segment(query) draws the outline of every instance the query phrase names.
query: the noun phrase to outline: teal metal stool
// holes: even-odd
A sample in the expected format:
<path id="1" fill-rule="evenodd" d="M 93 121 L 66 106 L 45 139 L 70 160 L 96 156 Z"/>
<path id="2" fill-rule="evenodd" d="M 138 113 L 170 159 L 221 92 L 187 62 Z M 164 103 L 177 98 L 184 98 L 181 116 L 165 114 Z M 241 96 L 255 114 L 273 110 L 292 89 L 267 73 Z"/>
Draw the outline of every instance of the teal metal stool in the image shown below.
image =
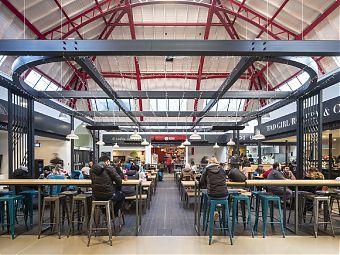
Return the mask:
<path id="1" fill-rule="evenodd" d="M 256 232 L 258 231 L 258 224 L 260 209 L 261 202 L 262 196 L 266 195 L 270 195 L 265 191 L 252 191 L 252 196 L 251 201 L 255 196 L 255 221 L 253 231 Z M 252 205 L 252 200 L 251 203 Z"/>
<path id="2" fill-rule="evenodd" d="M 274 231 L 274 224 L 280 224 L 283 236 L 284 237 L 286 236 L 285 235 L 283 223 L 283 216 L 281 206 L 281 200 L 279 196 L 271 195 L 261 195 L 260 197 L 262 201 L 262 208 L 263 228 L 263 238 L 267 237 L 266 236 L 267 230 L 267 223 L 272 223 L 271 224 L 271 226 Z M 278 205 L 279 215 L 279 221 L 274 221 L 274 205 L 275 201 Z M 268 207 L 270 207 L 270 215 L 271 219 L 270 222 L 268 222 Z M 256 218 L 258 221 L 259 215 L 259 209 L 256 213 Z M 256 226 L 256 230 L 257 232 L 257 228 Z"/>
<path id="3" fill-rule="evenodd" d="M 209 211 L 208 209 L 208 214 L 207 218 L 209 218 L 209 245 L 210 245 L 212 241 L 212 237 L 214 226 L 214 213 L 218 205 L 221 205 L 222 209 L 222 221 L 220 218 L 220 228 L 214 228 L 216 229 L 227 230 L 230 240 L 231 245 L 233 244 L 232 239 L 232 237 L 230 225 L 229 204 L 227 198 L 219 199 L 213 199 L 209 198 L 208 203 Z"/>
<path id="4" fill-rule="evenodd" d="M 1 225 L 3 226 L 5 225 L 4 221 L 5 217 L 5 210 L 6 212 L 7 221 L 6 226 L 7 224 L 7 230 L 9 230 L 8 226 L 9 228 L 10 226 L 11 236 L 13 240 L 15 235 L 14 229 L 15 231 L 15 226 L 16 206 L 16 202 L 23 199 L 23 196 L 15 195 L 6 195 L 1 197 L 0 198 L 0 207 L 1 221 Z M 9 219 L 9 223 L 8 225 L 8 221 Z M 6 206 L 5 207 L 5 202 L 6 204 Z M 7 211 L 6 208 L 7 205 Z"/>
<path id="5" fill-rule="evenodd" d="M 28 230 L 30 226 L 31 230 L 33 227 L 33 201 L 34 197 L 38 195 L 38 192 L 35 190 L 27 190 L 19 193 L 21 195 L 24 197 L 23 203 L 24 205 L 24 215 L 25 225 L 27 230 Z M 29 217 L 29 227 L 28 226 L 28 215 Z"/>
<path id="6" fill-rule="evenodd" d="M 203 231 L 205 231 L 206 230 L 207 220 L 208 201 L 208 196 L 207 191 L 202 191 L 201 200 L 201 210 L 203 210 Z"/>
<path id="7" fill-rule="evenodd" d="M 240 201 L 242 212 L 242 217 L 244 226 L 244 230 L 246 230 L 246 225 L 249 224 L 251 231 L 252 237 L 254 237 L 254 233 L 252 225 L 251 216 L 251 210 L 250 203 L 251 201 L 249 196 L 241 195 L 236 195 L 234 196 L 233 197 L 233 201 L 232 220 L 232 226 L 231 230 L 232 234 L 232 237 L 234 237 L 235 229 L 235 225 L 236 219 L 238 216 L 238 204 Z M 247 206 L 248 216 L 246 221 L 246 212 L 245 207 Z"/>

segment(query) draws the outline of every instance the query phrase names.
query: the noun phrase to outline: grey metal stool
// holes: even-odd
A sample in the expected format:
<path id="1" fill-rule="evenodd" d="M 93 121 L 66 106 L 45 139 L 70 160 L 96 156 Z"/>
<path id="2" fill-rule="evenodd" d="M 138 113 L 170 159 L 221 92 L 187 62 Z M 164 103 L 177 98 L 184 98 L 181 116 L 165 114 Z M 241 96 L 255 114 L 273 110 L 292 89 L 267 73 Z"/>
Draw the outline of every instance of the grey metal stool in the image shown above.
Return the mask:
<path id="1" fill-rule="evenodd" d="M 69 238 L 69 236 L 72 230 L 73 235 L 74 233 L 74 224 L 76 223 L 78 226 L 78 231 L 80 228 L 80 224 L 81 226 L 81 231 L 85 225 L 87 231 L 88 227 L 89 219 L 88 213 L 89 214 L 88 208 L 89 202 L 91 198 L 91 194 L 80 194 L 76 196 L 73 196 L 71 205 L 70 220 L 68 235 Z M 75 221 L 75 214 L 78 214 L 76 215 L 77 217 Z"/>
<path id="2" fill-rule="evenodd" d="M 327 227 L 327 224 L 330 224 L 333 237 L 335 237 L 334 230 L 332 222 L 331 210 L 330 197 L 328 196 L 315 196 L 313 200 L 313 206 L 314 226 L 314 236 L 317 237 L 318 230 L 319 224 L 325 224 L 325 231 Z M 319 221 L 319 203 L 322 203 L 324 206 L 323 211 L 324 209 L 324 221 L 322 222 Z"/>
<path id="3" fill-rule="evenodd" d="M 88 235 L 88 242 L 87 247 L 88 245 L 89 247 L 92 234 L 92 230 L 96 231 L 99 230 L 108 230 L 110 247 L 111 245 L 112 247 L 112 235 L 111 218 L 112 215 L 113 219 L 114 222 L 114 213 L 112 201 L 108 200 L 110 201 L 92 201 L 91 215 L 90 219 Z M 106 221 L 107 227 L 105 228 L 96 226 L 98 225 L 100 226 L 100 210 L 103 205 L 105 208 L 106 217 Z M 98 210 L 99 208 L 99 218 L 95 228 L 93 228 L 93 224 L 95 223 L 95 218 L 96 210 Z"/>
<path id="4" fill-rule="evenodd" d="M 43 202 L 43 204 L 40 218 L 39 229 L 38 239 L 40 239 L 41 234 L 43 225 L 53 225 L 53 229 L 55 226 L 57 229 L 59 239 L 61 238 L 61 234 L 60 209 L 61 200 L 66 198 L 63 196 L 47 196 L 49 197 L 44 197 Z M 51 221 L 49 222 L 45 222 L 44 220 L 45 208 L 48 203 L 50 204 L 50 217 Z M 68 221 L 69 223 L 69 215 L 67 215 Z"/>

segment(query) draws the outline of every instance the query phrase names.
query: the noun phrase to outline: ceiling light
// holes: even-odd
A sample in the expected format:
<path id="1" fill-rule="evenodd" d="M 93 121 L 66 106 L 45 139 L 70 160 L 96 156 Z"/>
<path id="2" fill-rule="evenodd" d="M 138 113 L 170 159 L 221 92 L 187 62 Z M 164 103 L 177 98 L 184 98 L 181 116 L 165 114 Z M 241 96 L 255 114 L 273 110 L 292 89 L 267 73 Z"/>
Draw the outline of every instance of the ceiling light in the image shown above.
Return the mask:
<path id="1" fill-rule="evenodd" d="M 84 127 L 86 127 L 87 124 L 84 122 L 82 122 L 81 126 Z"/>
<path id="2" fill-rule="evenodd" d="M 181 145 L 177 147 L 182 149 L 186 147 L 182 144 L 184 143 L 181 143 Z"/>
<path id="3" fill-rule="evenodd" d="M 100 140 L 95 144 L 100 145 L 105 145 L 105 143 L 101 140 Z"/>
<path id="4" fill-rule="evenodd" d="M 220 147 L 216 142 L 215 145 L 213 147 L 214 149 L 218 149 Z"/>
<path id="5" fill-rule="evenodd" d="M 59 119 L 61 120 L 65 120 L 64 121 L 68 119 L 67 115 L 66 114 L 61 112 L 59 115 Z"/>
<path id="6" fill-rule="evenodd" d="M 75 134 L 74 130 L 71 130 L 71 133 L 66 136 L 67 139 L 72 140 L 76 140 L 80 138 Z"/>
<path id="7" fill-rule="evenodd" d="M 135 129 L 134 133 L 130 136 L 131 141 L 132 140 L 141 140 L 142 138 Z"/>
<path id="8" fill-rule="evenodd" d="M 185 146 L 190 146 L 191 144 L 188 140 L 187 138 L 182 144 Z"/>
<path id="9" fill-rule="evenodd" d="M 120 147 L 116 142 L 113 147 L 114 149 L 118 149 Z"/>
<path id="10" fill-rule="evenodd" d="M 334 138 L 333 141 L 334 141 L 338 140 Z"/>
<path id="11" fill-rule="evenodd" d="M 153 148 L 155 147 L 151 144 L 150 147 Z"/>
<path id="12" fill-rule="evenodd" d="M 256 129 L 255 134 L 253 137 L 254 140 L 264 140 L 265 138 L 266 137 L 262 134 L 261 133 L 259 129 Z"/>
<path id="13" fill-rule="evenodd" d="M 146 139 L 144 139 L 141 143 L 142 146 L 148 146 L 149 144 L 148 140 L 147 142 Z"/>
<path id="14" fill-rule="evenodd" d="M 227 144 L 229 146 L 234 146 L 235 144 L 235 143 L 231 137 L 229 141 Z"/>
<path id="15" fill-rule="evenodd" d="M 265 113 L 262 117 L 262 119 L 270 119 L 270 116 L 268 112 L 266 115 Z"/>
<path id="16" fill-rule="evenodd" d="M 201 136 L 197 133 L 197 129 L 196 131 L 195 129 L 194 134 L 193 133 L 190 137 L 191 140 L 200 140 L 201 138 Z"/>

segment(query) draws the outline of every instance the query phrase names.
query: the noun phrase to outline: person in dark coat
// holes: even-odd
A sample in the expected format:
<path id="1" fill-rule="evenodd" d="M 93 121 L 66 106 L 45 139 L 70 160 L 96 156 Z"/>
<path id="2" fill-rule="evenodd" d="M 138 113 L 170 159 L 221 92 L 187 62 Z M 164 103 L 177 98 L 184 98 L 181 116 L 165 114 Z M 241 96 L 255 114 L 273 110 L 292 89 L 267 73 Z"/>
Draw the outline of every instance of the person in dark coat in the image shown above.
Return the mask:
<path id="1" fill-rule="evenodd" d="M 239 169 L 238 167 L 235 167 L 233 168 L 229 171 L 228 176 L 229 180 L 233 182 L 245 182 L 247 178 Z"/>
<path id="2" fill-rule="evenodd" d="M 21 165 L 19 168 L 14 170 L 12 174 L 13 178 L 16 179 L 31 179 L 31 177 L 29 173 L 28 168 L 25 166 Z M 18 194 L 23 191 L 26 190 L 30 190 L 33 188 L 29 186 L 24 186 L 18 185 L 14 187 L 17 195 Z"/>
<path id="3" fill-rule="evenodd" d="M 90 171 L 90 175 L 92 192 L 93 200 L 102 201 L 112 200 L 114 203 L 114 208 L 115 216 L 118 216 L 119 209 L 123 209 L 122 208 L 124 201 L 124 196 L 122 192 L 117 190 L 121 188 L 122 184 L 122 180 L 117 172 L 114 167 L 110 166 L 110 160 L 108 156 L 103 156 L 99 159 L 99 163 L 93 166 Z"/>
<path id="4" fill-rule="evenodd" d="M 219 198 L 221 199 L 226 197 L 228 192 L 227 189 L 226 181 L 226 177 L 224 169 L 219 166 L 219 163 L 215 157 L 211 157 L 208 162 L 208 164 L 200 179 L 200 185 L 202 186 L 206 186 L 209 197 L 214 198 Z"/>

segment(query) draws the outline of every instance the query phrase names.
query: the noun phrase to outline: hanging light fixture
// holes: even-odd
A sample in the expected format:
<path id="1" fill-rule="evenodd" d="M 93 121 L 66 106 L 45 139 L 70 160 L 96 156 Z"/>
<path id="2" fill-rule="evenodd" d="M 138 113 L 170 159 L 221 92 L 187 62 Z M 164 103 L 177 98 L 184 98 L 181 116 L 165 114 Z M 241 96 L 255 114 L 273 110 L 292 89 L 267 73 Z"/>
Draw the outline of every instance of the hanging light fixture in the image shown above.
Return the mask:
<path id="1" fill-rule="evenodd" d="M 149 144 L 149 143 L 145 138 L 141 143 L 142 146 L 148 146 Z"/>
<path id="2" fill-rule="evenodd" d="M 200 140 L 201 138 L 201 137 L 197 132 L 197 130 L 195 130 L 193 134 L 190 136 L 190 140 Z"/>
<path id="3" fill-rule="evenodd" d="M 181 145 L 180 145 L 177 147 L 182 149 L 185 148 L 184 144 L 182 142 Z"/>
<path id="4" fill-rule="evenodd" d="M 66 136 L 67 139 L 72 140 L 76 140 L 80 138 L 75 134 L 74 130 L 71 130 L 71 133 Z"/>
<path id="5" fill-rule="evenodd" d="M 105 145 L 105 144 L 101 139 L 95 144 L 100 145 Z"/>
<path id="6" fill-rule="evenodd" d="M 218 149 L 220 147 L 217 143 L 217 141 L 213 147 L 213 149 Z"/>
<path id="7" fill-rule="evenodd" d="M 235 143 L 231 137 L 229 141 L 227 144 L 229 146 L 234 146 L 235 144 Z"/>
<path id="8" fill-rule="evenodd" d="M 154 147 L 151 143 L 150 146 L 151 148 L 155 148 Z"/>
<path id="9" fill-rule="evenodd" d="M 120 147 L 116 142 L 113 146 L 114 149 L 118 149 Z"/>
<path id="10" fill-rule="evenodd" d="M 270 114 L 268 112 L 266 115 L 265 113 L 262 117 L 262 119 L 270 119 Z"/>
<path id="11" fill-rule="evenodd" d="M 59 114 L 59 119 L 62 120 L 66 121 L 68 118 L 66 114 L 61 112 Z"/>
<path id="12" fill-rule="evenodd" d="M 264 140 L 265 138 L 266 137 L 262 134 L 261 133 L 259 129 L 256 129 L 255 132 L 255 134 L 252 138 L 255 140 Z"/>
<path id="13" fill-rule="evenodd" d="M 190 140 L 189 142 L 187 138 L 182 144 L 185 146 L 190 146 L 191 145 Z"/>
<path id="14" fill-rule="evenodd" d="M 134 132 L 130 137 L 131 140 L 141 140 L 142 138 L 137 131 L 136 129 Z"/>

